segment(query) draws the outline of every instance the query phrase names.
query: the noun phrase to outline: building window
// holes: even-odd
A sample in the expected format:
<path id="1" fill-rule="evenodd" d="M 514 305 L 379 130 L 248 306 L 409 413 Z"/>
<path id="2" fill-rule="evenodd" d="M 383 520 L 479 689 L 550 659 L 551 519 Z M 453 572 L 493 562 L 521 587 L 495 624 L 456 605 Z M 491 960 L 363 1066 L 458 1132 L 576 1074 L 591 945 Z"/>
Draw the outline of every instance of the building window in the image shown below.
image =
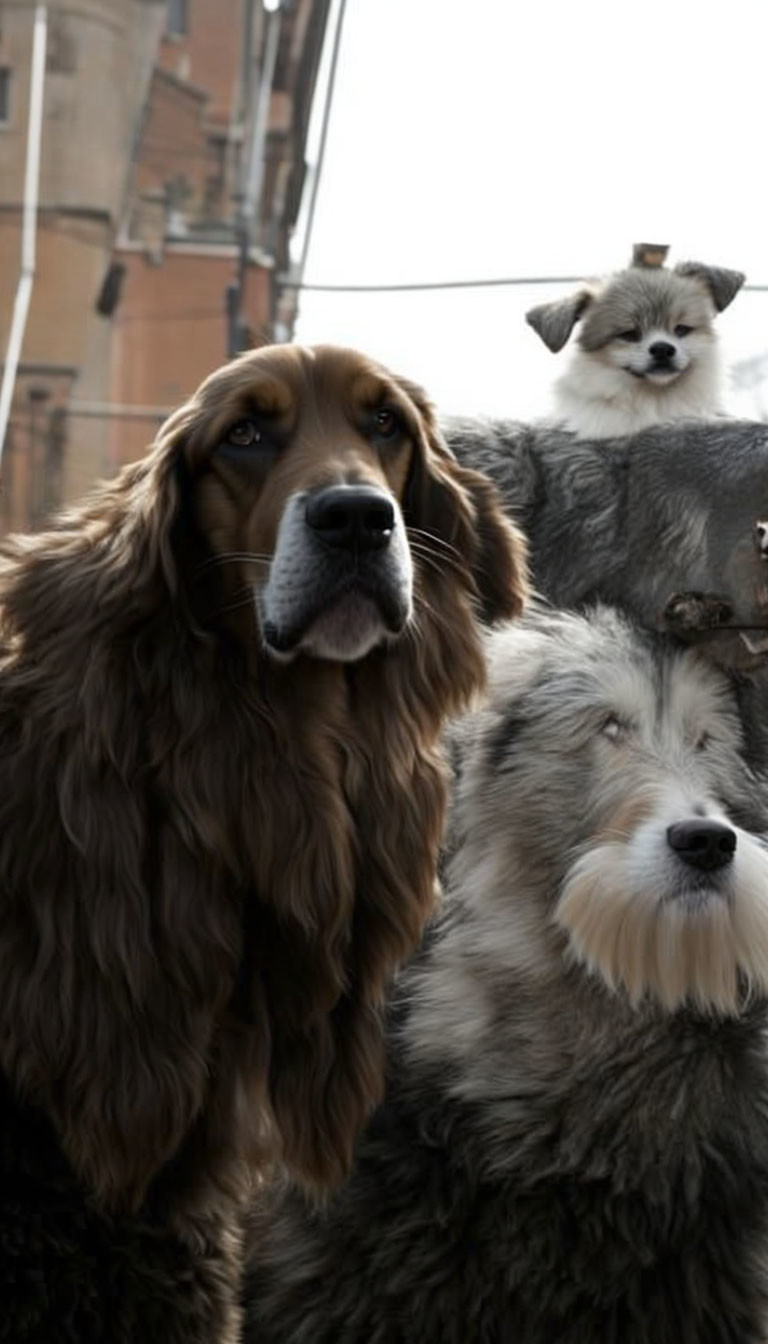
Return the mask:
<path id="1" fill-rule="evenodd" d="M 11 112 L 11 70 L 6 67 L 0 67 L 0 125 L 6 125 L 10 122 Z"/>
<path id="2" fill-rule="evenodd" d="M 188 30 L 188 0 L 167 0 L 166 31 L 167 35 L 178 37 L 186 35 Z"/>

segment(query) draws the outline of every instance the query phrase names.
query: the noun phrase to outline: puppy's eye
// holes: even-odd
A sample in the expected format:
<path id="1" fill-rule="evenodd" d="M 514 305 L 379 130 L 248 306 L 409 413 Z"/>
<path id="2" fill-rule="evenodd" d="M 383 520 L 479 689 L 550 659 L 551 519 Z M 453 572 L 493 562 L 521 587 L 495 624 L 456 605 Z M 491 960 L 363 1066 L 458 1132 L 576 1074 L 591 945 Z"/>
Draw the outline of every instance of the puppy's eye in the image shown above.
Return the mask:
<path id="1" fill-rule="evenodd" d="M 393 438 L 401 430 L 401 424 L 399 419 L 395 412 L 389 408 L 383 407 L 377 410 L 374 414 L 374 421 L 376 436 L 385 439 Z"/>
<path id="2" fill-rule="evenodd" d="M 674 329 L 674 335 L 680 339 L 684 338 L 693 332 L 694 328 L 684 324 L 677 324 Z"/>
<path id="3" fill-rule="evenodd" d="M 699 752 L 704 751 L 710 744 L 712 740 L 711 734 L 705 731 L 700 734 L 695 743 L 695 750 Z"/>
<path id="4" fill-rule="evenodd" d="M 226 436 L 226 442 L 234 446 L 241 447 L 257 446 L 261 441 L 263 437 L 261 432 L 252 420 L 244 420 L 231 427 Z"/>
<path id="5" fill-rule="evenodd" d="M 641 332 L 639 328 L 632 328 L 618 334 L 617 339 L 627 342 L 638 342 L 641 338 Z"/>

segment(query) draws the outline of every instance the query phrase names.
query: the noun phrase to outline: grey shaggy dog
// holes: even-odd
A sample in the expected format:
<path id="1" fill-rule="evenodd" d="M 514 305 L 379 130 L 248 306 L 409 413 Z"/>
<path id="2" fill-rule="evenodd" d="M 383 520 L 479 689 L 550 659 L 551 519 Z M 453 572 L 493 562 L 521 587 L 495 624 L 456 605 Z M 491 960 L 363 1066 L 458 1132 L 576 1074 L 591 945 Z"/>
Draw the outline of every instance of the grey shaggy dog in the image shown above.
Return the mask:
<path id="1" fill-rule="evenodd" d="M 392 1027 L 389 1095 L 361 1141 L 356 1170 L 346 1187 L 321 1209 L 284 1189 L 256 1228 L 247 1295 L 249 1344 L 757 1344 L 768 1299 L 761 1260 L 768 1245 L 768 861 L 764 786 L 745 762 L 739 715 L 729 677 L 693 652 L 643 633 L 611 610 L 589 615 L 538 615 L 491 638 L 491 701 L 460 726 L 456 752 L 460 771 L 444 922 L 403 978 Z"/>

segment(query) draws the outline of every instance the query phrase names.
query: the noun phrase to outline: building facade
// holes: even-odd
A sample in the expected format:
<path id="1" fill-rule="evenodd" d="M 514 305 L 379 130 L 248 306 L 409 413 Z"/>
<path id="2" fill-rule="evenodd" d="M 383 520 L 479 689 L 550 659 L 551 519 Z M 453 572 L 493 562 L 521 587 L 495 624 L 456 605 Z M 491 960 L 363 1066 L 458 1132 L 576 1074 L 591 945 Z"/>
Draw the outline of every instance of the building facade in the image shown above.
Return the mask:
<path id="1" fill-rule="evenodd" d="M 55 0 L 49 6 L 35 280 L 3 459 L 0 528 L 37 527 L 55 506 L 81 496 L 94 482 L 143 452 L 165 412 L 181 401 L 233 349 L 233 311 L 237 308 L 239 346 L 273 339 L 278 311 L 290 329 L 291 308 L 279 285 L 301 196 L 307 128 L 330 0 L 284 0 L 275 13 L 267 13 L 261 0 Z M 30 61 L 35 0 L 0 0 L 0 359 L 4 357 L 19 268 Z M 256 135 L 258 192 L 248 219 L 243 209 L 249 165 Z"/>

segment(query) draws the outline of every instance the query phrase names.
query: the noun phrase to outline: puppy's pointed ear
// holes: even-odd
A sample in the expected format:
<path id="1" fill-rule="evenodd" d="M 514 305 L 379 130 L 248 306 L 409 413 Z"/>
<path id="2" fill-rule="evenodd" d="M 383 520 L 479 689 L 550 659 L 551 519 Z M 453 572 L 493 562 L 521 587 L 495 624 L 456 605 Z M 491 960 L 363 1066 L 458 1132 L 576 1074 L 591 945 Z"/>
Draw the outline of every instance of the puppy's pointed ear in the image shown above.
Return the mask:
<path id="1" fill-rule="evenodd" d="M 699 262 L 682 262 L 674 267 L 675 274 L 700 280 L 706 287 L 718 312 L 722 311 L 729 305 L 744 283 L 746 278 L 743 273 L 727 269 L 709 266 Z"/>
<path id="2" fill-rule="evenodd" d="M 526 320 L 553 353 L 559 352 L 566 344 L 576 323 L 593 301 L 595 295 L 589 290 L 583 289 L 563 299 L 536 306 L 526 313 Z"/>

